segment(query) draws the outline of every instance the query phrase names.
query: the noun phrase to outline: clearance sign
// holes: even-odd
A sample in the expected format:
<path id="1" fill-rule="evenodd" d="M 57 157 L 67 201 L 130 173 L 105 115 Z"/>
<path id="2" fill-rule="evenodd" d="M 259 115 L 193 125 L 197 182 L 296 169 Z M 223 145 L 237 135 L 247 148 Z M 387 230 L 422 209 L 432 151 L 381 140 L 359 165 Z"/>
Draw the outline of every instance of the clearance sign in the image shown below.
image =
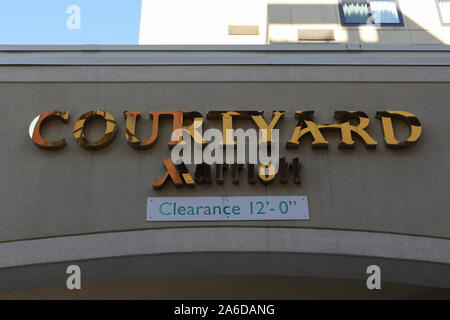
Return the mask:
<path id="1" fill-rule="evenodd" d="M 309 215 L 307 197 L 303 196 L 255 196 L 251 197 L 156 197 L 148 198 L 147 203 L 147 221 L 207 221 L 226 220 L 230 221 L 243 220 L 305 220 L 309 219 Z"/>
<path id="2" fill-rule="evenodd" d="M 262 111 L 211 111 L 206 114 L 206 119 L 218 119 L 222 121 L 222 128 L 203 131 L 204 118 L 201 113 L 194 111 L 149 111 L 149 117 L 153 120 L 151 137 L 137 137 L 136 127 L 141 117 L 142 111 L 124 111 L 125 129 L 123 136 L 132 148 L 140 150 L 149 149 L 157 143 L 160 122 L 167 117 L 172 123 L 172 135 L 168 142 L 172 155 L 162 160 L 165 172 L 153 181 L 153 189 L 160 190 L 170 181 L 177 187 L 192 187 L 197 184 L 223 184 L 225 172 L 230 169 L 233 184 L 239 184 L 240 172 L 246 167 L 248 184 L 254 184 L 258 181 L 263 184 L 278 183 L 285 184 L 290 183 L 301 184 L 300 172 L 301 166 L 299 159 L 295 158 L 290 161 L 279 155 L 278 128 L 286 112 L 282 111 L 273 111 L 271 120 L 266 122 Z M 363 111 L 335 111 L 334 116 L 337 122 L 329 124 L 320 124 L 313 119 L 313 111 L 299 110 L 294 115 L 298 121 L 297 125 L 292 129 L 291 139 L 285 142 L 288 148 L 297 148 L 304 136 L 312 136 L 312 148 L 328 148 L 329 143 L 326 138 L 326 132 L 331 130 L 340 132 L 341 138 L 338 144 L 339 149 L 355 148 L 357 138 L 367 148 L 376 148 L 378 143 L 366 130 L 370 123 L 369 117 Z M 117 122 L 111 114 L 102 110 L 94 110 L 85 113 L 76 119 L 73 126 L 73 136 L 81 147 L 87 149 L 98 149 L 106 147 L 114 141 L 118 130 Z M 401 149 L 411 146 L 419 140 L 422 132 L 421 123 L 415 115 L 406 111 L 385 110 L 376 112 L 375 118 L 380 120 L 380 127 L 384 136 L 384 143 L 387 148 Z M 64 137 L 56 141 L 47 141 L 40 134 L 42 128 L 48 121 L 57 120 L 69 123 L 69 111 L 48 111 L 37 116 L 30 124 L 29 135 L 34 144 L 43 149 L 52 150 L 63 149 L 67 143 Z M 90 141 L 84 134 L 90 121 L 96 118 L 102 119 L 106 125 L 104 134 L 98 141 Z M 409 127 L 409 135 L 406 139 L 397 140 L 392 119 L 399 119 Z M 233 119 L 245 119 L 253 123 L 258 128 L 245 131 L 233 127 Z M 193 174 L 187 168 L 186 164 L 195 164 L 196 168 Z M 164 204 L 162 211 L 168 212 L 169 206 Z M 215 177 L 212 178 L 212 166 L 215 166 Z M 274 206 L 280 212 L 280 205 L 278 201 Z M 233 217 L 233 209 L 227 210 Z M 247 208 L 245 212 L 250 212 L 252 208 Z M 187 120 L 193 124 L 186 125 Z M 244 206 L 250 206 L 249 201 Z M 243 204 L 235 206 L 241 208 Z"/>

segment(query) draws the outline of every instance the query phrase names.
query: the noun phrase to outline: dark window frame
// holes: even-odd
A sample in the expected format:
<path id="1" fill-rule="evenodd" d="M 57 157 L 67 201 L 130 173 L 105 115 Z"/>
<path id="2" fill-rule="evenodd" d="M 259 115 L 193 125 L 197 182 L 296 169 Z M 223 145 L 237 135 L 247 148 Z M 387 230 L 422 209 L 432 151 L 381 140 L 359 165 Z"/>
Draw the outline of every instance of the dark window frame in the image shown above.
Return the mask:
<path id="1" fill-rule="evenodd" d="M 399 5 L 398 0 L 394 0 L 396 5 L 397 12 L 399 17 L 399 22 L 397 23 L 374 23 L 372 19 L 372 14 L 370 4 L 370 0 L 365 0 L 368 6 L 369 12 L 369 18 L 371 21 L 373 23 L 368 25 L 378 25 L 382 27 L 403 27 L 404 25 L 404 21 L 402 13 Z M 339 10 L 341 22 L 342 27 L 343 26 L 356 26 L 367 25 L 367 23 L 349 23 L 345 22 L 345 18 L 344 13 L 342 1 L 344 0 L 339 0 Z"/>
<path id="2" fill-rule="evenodd" d="M 438 0 L 435 0 L 436 5 L 437 7 L 438 13 L 441 23 L 441 25 L 446 26 L 450 26 L 450 20 L 449 22 L 445 22 L 442 14 L 441 7 Z"/>

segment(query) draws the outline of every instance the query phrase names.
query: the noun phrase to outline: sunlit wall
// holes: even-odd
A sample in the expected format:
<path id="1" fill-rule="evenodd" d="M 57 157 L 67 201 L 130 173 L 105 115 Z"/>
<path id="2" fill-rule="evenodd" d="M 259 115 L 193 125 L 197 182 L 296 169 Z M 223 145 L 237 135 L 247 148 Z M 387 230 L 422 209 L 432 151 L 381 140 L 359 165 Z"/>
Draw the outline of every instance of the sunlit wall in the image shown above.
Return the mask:
<path id="1" fill-rule="evenodd" d="M 178 0 L 143 0 L 142 7 L 140 35 L 139 44 L 255 44 L 278 43 L 370 43 L 392 45 L 405 45 L 450 44 L 450 24 L 445 23 L 450 15 L 450 0 L 368 0 L 368 7 L 360 7 L 345 0 L 342 8 L 344 12 L 354 12 L 353 19 L 360 25 L 347 25 L 339 6 L 340 0 L 249 0 L 245 1 L 199 0 L 190 1 Z M 371 21 L 364 22 L 365 16 L 370 9 Z M 258 33 L 248 34 L 249 28 L 257 29 Z"/>

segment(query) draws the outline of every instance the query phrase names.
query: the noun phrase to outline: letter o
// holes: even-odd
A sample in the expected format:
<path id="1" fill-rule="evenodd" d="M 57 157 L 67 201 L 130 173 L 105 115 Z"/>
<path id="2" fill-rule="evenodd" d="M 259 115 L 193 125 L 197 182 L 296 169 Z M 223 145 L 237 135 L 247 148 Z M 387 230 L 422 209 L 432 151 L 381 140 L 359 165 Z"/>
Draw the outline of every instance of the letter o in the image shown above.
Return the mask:
<path id="1" fill-rule="evenodd" d="M 80 146 L 86 149 L 99 149 L 104 147 L 110 144 L 114 139 L 117 132 L 117 127 L 116 122 L 113 116 L 109 113 L 105 111 L 99 110 L 94 110 L 83 114 L 77 119 L 74 125 L 73 132 L 74 137 L 77 141 Z M 87 139 L 85 135 L 84 130 L 86 126 L 89 121 L 94 119 L 99 118 L 104 120 L 106 124 L 106 129 L 104 134 L 102 138 L 96 141 L 92 142 Z"/>

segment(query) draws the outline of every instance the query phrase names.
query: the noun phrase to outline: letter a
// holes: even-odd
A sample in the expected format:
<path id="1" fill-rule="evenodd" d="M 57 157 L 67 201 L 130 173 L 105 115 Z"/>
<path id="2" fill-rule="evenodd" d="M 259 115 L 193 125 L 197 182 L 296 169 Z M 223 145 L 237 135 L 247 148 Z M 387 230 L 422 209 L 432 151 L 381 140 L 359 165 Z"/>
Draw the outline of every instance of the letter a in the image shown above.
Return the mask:
<path id="1" fill-rule="evenodd" d="M 369 267 L 368 265 L 366 272 L 367 274 L 371 274 L 368 278 L 366 282 L 367 288 L 370 290 L 377 289 L 381 289 L 381 270 L 379 266 L 375 265 L 370 265 Z"/>
<path id="2" fill-rule="evenodd" d="M 71 290 L 75 289 L 80 290 L 81 288 L 81 270 L 79 266 L 77 265 L 69 265 L 66 271 L 67 274 L 71 274 L 68 278 L 66 282 L 66 285 L 69 290 Z"/>

